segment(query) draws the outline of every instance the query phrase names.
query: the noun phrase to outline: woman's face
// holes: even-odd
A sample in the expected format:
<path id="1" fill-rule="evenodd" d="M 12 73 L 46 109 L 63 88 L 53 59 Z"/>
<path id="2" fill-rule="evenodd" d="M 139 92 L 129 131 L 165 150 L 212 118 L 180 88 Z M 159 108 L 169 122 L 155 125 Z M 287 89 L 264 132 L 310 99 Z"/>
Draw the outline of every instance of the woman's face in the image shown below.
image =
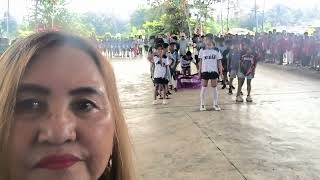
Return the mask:
<path id="1" fill-rule="evenodd" d="M 19 87 L 14 115 L 14 120 L 9 139 L 9 152 L 10 171 L 11 179 L 17 180 L 96 180 L 103 173 L 112 152 L 114 132 L 114 125 L 103 79 L 97 67 L 91 57 L 80 50 L 79 50 L 67 45 L 61 47 L 52 48 L 43 52 L 31 63 L 23 77 Z"/>
<path id="2" fill-rule="evenodd" d="M 157 54 L 160 56 L 162 56 L 164 52 L 164 49 L 160 47 L 158 48 L 157 49 Z"/>
<path id="3" fill-rule="evenodd" d="M 212 40 L 209 38 L 205 38 L 205 44 L 206 46 L 211 48 L 213 45 Z"/>

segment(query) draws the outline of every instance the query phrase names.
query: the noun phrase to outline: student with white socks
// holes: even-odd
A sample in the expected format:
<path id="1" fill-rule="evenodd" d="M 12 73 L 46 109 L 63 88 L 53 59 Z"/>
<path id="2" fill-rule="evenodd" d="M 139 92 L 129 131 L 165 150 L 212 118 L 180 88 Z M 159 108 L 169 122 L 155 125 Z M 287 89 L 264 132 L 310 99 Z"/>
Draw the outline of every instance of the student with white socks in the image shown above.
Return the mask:
<path id="1" fill-rule="evenodd" d="M 199 55 L 200 62 L 199 63 L 199 75 L 201 76 L 202 86 L 200 96 L 201 103 L 200 107 L 200 111 L 206 111 L 205 103 L 205 99 L 208 87 L 208 83 L 210 79 L 211 85 L 213 88 L 213 109 L 216 111 L 220 111 L 221 109 L 218 104 L 218 91 L 217 86 L 219 77 L 219 73 L 222 74 L 222 70 L 223 70 L 221 61 L 222 57 L 222 56 L 218 49 L 215 47 L 214 38 L 213 34 L 207 34 L 205 38 L 205 48 L 200 50 Z"/>

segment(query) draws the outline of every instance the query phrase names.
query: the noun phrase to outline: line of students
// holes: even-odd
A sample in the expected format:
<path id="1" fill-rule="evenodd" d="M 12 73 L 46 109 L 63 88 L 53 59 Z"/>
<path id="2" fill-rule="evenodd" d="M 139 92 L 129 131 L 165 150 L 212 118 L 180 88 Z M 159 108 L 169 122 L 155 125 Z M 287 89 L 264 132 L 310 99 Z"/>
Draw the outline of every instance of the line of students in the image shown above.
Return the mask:
<path id="1" fill-rule="evenodd" d="M 205 98 L 207 98 L 208 87 L 209 81 L 213 90 L 213 110 L 220 111 L 221 109 L 218 102 L 219 96 L 217 85 L 221 76 L 223 80 L 223 85 L 222 89 L 225 89 L 228 81 L 229 83 L 229 95 L 233 94 L 232 90 L 235 89 L 233 82 L 235 78 L 238 78 L 238 87 L 236 101 L 239 102 L 243 102 L 244 100 L 242 96 L 242 87 L 246 79 L 247 82 L 247 102 L 252 102 L 251 91 L 251 82 L 254 77 L 257 63 L 257 55 L 254 53 L 252 41 L 248 40 L 237 41 L 235 40 L 227 40 L 216 46 L 215 41 L 217 38 L 211 34 L 207 34 L 203 41 L 205 46 L 198 51 L 197 61 L 193 61 L 192 55 L 190 51 L 183 56 L 179 55 L 175 48 L 175 43 L 173 42 L 169 44 L 163 42 L 161 39 L 156 42 L 155 48 L 151 48 L 148 58 L 151 64 L 152 77 L 155 87 L 153 104 L 158 104 L 157 97 L 160 96 L 163 100 L 162 104 L 167 104 L 168 94 L 170 94 L 169 90 L 169 84 L 173 85 L 176 89 L 176 77 L 175 73 L 178 64 L 181 63 L 182 72 L 186 75 L 191 75 L 190 63 L 193 62 L 197 67 L 200 78 L 201 77 L 200 106 L 200 111 L 206 111 Z"/>

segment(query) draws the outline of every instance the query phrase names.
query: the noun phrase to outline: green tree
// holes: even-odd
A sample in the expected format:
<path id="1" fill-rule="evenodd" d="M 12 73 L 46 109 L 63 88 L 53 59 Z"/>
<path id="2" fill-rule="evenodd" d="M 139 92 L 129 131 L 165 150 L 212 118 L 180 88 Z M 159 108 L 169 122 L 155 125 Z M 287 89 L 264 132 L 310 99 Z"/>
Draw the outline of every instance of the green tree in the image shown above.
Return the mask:
<path id="1" fill-rule="evenodd" d="M 277 5 L 274 7 L 266 13 L 267 19 L 268 21 L 272 23 L 273 26 L 286 25 L 288 25 L 291 21 L 292 23 L 292 11 L 289 7 L 282 5 Z"/>
<path id="2" fill-rule="evenodd" d="M 68 12 L 66 8 L 67 3 L 66 0 L 35 0 L 31 5 L 31 9 L 29 17 L 29 22 L 32 27 L 37 28 L 40 26 L 45 29 L 49 29 L 54 27 L 55 26 L 62 26 L 66 24 L 66 20 L 68 20 Z"/>
<path id="3" fill-rule="evenodd" d="M 142 28 L 143 24 L 148 20 L 149 20 L 149 17 L 148 16 L 150 15 L 149 10 L 144 8 L 139 8 L 141 9 L 138 9 L 132 13 L 130 20 L 131 25 L 132 25 L 138 28 Z"/>
<path id="4" fill-rule="evenodd" d="M 8 23 L 9 33 L 8 35 L 7 32 L 7 16 L 8 18 L 7 12 L 5 12 L 3 17 L 0 22 L 0 34 L 1 36 L 5 35 L 10 38 L 14 38 L 17 34 L 18 30 L 18 24 L 16 20 L 13 16 L 9 15 Z"/>

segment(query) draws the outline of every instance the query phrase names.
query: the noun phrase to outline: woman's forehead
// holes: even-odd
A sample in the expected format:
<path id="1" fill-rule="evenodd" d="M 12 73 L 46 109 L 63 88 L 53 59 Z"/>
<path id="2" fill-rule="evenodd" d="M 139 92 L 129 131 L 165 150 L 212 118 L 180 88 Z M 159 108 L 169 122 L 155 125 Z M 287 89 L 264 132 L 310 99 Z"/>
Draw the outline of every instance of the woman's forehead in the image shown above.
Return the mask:
<path id="1" fill-rule="evenodd" d="M 104 87 L 104 82 L 100 72 L 97 66 L 92 58 L 86 53 L 80 49 L 74 48 L 68 45 L 62 45 L 64 46 L 55 47 L 47 49 L 41 52 L 36 58 L 32 60 L 32 64 L 27 68 L 25 74 L 23 75 L 22 82 L 25 83 L 37 84 L 52 88 L 62 87 L 67 88 L 73 88 L 76 86 L 91 86 Z"/>

